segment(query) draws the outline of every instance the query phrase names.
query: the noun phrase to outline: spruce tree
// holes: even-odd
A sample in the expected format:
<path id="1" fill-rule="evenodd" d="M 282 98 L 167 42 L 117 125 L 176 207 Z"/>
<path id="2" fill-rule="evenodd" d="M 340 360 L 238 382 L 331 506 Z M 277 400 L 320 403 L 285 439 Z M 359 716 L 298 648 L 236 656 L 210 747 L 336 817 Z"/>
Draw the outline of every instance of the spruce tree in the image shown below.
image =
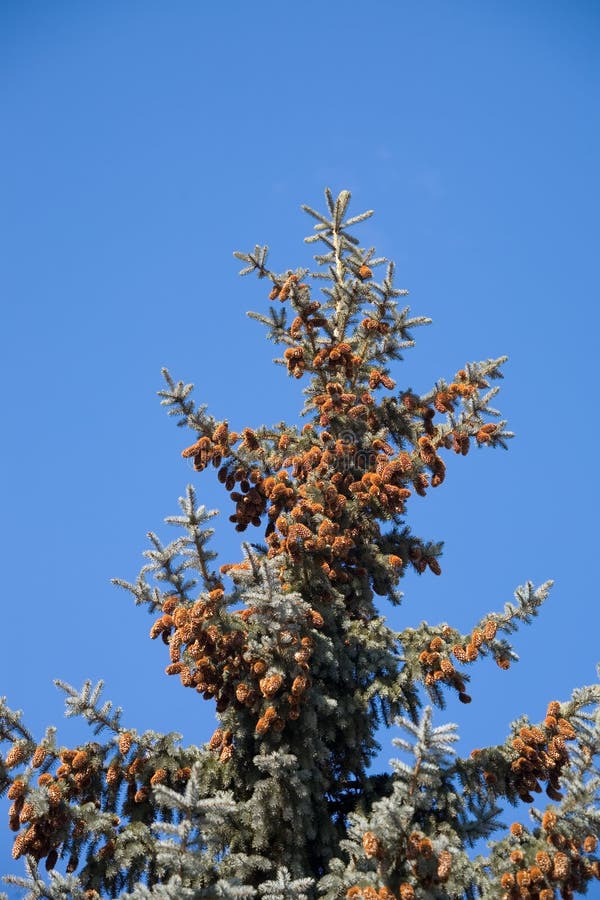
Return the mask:
<path id="1" fill-rule="evenodd" d="M 308 242 L 317 244 L 316 269 L 269 269 L 266 246 L 235 255 L 268 286 L 269 311 L 252 313 L 283 352 L 277 362 L 305 384 L 304 425 L 249 426 L 217 421 L 191 399 L 192 387 L 165 374 L 162 403 L 193 436 L 182 452 L 198 472 L 212 471 L 229 496 L 233 526 L 246 537 L 241 560 L 217 566 L 211 545 L 212 519 L 190 485 L 176 515 L 165 519 L 178 533 L 167 545 L 154 534 L 136 583 L 117 580 L 154 617 L 149 636 L 164 643 L 166 674 L 215 705 L 219 726 L 206 746 L 184 746 L 178 734 L 137 733 L 101 695 L 102 684 L 75 689 L 64 683 L 68 715 L 85 717 L 93 732 L 91 741 L 72 748 L 61 746 L 52 727 L 36 738 L 4 701 L 0 709 L 0 736 L 9 746 L 0 766 L 0 785 L 8 791 L 14 858 L 24 858 L 26 875 L 7 879 L 28 898 L 162 898 L 256 897 L 265 900 L 411 900 L 415 898 L 567 898 L 585 892 L 600 872 L 597 854 L 600 730 L 598 685 L 579 688 L 563 702 L 550 698 L 545 718 L 533 724 L 524 716 L 508 727 L 505 743 L 457 756 L 455 724 L 433 725 L 432 706 L 442 707 L 449 691 L 468 704 L 469 671 L 480 657 L 492 657 L 503 670 L 516 658 L 509 638 L 520 624 L 532 622 L 551 584 L 521 586 L 502 610 L 487 612 L 465 634 L 448 622 L 391 630 L 376 604 L 400 604 L 399 584 L 407 570 L 440 575 L 440 545 L 414 533 L 406 522 L 406 501 L 443 485 L 449 455 L 467 456 L 471 448 L 504 447 L 511 434 L 492 406 L 504 358 L 468 364 L 423 394 L 396 387 L 396 370 L 415 327 L 428 323 L 398 303 L 407 292 L 394 287 L 394 264 L 361 247 L 352 230 L 372 212 L 346 217 L 350 193 L 326 194 L 326 212 L 303 207 L 316 223 Z M 371 771 L 380 727 L 394 727 L 400 755 L 391 772 Z M 530 824 L 504 824 L 500 817 L 519 803 L 530 807 Z"/>

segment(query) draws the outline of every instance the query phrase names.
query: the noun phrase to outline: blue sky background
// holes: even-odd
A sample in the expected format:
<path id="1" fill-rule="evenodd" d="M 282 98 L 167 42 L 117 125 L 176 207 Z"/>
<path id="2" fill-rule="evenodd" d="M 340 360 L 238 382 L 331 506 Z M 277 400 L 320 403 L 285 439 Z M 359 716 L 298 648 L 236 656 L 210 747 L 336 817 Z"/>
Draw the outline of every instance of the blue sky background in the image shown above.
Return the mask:
<path id="1" fill-rule="evenodd" d="M 223 507 L 214 544 L 223 563 L 239 558 L 239 537 L 227 523 L 228 501 L 211 472 L 196 476 L 179 456 L 188 437 L 168 420 L 156 397 L 162 365 L 196 385 L 196 397 L 234 425 L 255 425 L 296 415 L 300 386 L 271 364 L 273 351 L 245 310 L 267 308 L 263 283 L 239 279 L 232 251 L 268 242 L 275 269 L 300 266 L 311 258 L 301 239 L 313 228 L 299 205 L 321 206 L 323 187 L 352 190 L 354 212 L 373 207 L 377 216 L 362 227 L 361 241 L 394 259 L 414 313 L 433 316 L 434 325 L 416 332 L 417 346 L 394 372 L 400 385 L 422 391 L 470 360 L 510 355 L 498 405 L 517 434 L 508 451 L 483 451 L 450 459 L 446 484 L 409 505 L 409 518 L 422 536 L 446 540 L 443 578 L 407 576 L 404 606 L 389 618 L 397 628 L 427 619 L 468 629 L 485 612 L 502 607 L 519 583 L 555 578 L 556 585 L 538 621 L 515 638 L 522 661 L 507 673 L 485 660 L 474 667 L 470 707 L 452 702 L 436 721 L 459 720 L 463 750 L 504 739 L 510 721 L 523 711 L 539 719 L 550 699 L 565 699 L 573 686 L 594 681 L 598 650 L 597 413 L 600 7 L 595 2 L 467 2 L 282 3 L 38 2 L 0 2 L 2 365 L 4 369 L 2 496 L 4 627 L 0 687 L 38 735 L 53 721 L 66 744 L 88 739 L 82 724 L 62 719 L 62 699 L 51 680 L 106 679 L 106 695 L 125 708 L 125 722 L 138 729 L 181 730 L 187 742 L 203 742 L 213 730 L 212 706 L 164 675 L 165 649 L 147 638 L 151 619 L 109 581 L 113 575 L 135 580 L 149 529 L 171 538 L 162 517 L 177 512 L 177 500 L 191 479 L 208 508 Z M 12 872 L 9 832 L 0 828 L 0 869 Z M 393 753 L 389 735 L 382 735 L 382 766 Z"/>

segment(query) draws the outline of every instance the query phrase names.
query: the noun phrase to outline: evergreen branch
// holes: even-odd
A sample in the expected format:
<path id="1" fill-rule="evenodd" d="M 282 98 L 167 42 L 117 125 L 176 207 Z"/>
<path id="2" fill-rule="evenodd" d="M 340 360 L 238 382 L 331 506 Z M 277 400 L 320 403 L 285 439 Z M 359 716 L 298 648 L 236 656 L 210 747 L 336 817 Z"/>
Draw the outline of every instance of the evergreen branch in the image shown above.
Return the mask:
<path id="1" fill-rule="evenodd" d="M 328 229 L 332 229 L 332 223 L 324 216 L 309 206 L 302 203 L 302 209 L 308 214 L 317 219 L 321 226 Z M 316 229 L 320 226 L 315 226 Z"/>
<path id="2" fill-rule="evenodd" d="M 161 405 L 167 407 L 169 416 L 178 417 L 182 420 L 177 422 L 178 427 L 187 426 L 201 435 L 211 435 L 216 425 L 214 418 L 206 415 L 206 405 L 196 408 L 194 401 L 188 397 L 193 389 L 193 384 L 186 384 L 182 381 L 175 382 L 167 369 L 163 368 L 161 372 L 167 384 L 168 389 L 158 391 L 158 395 L 161 399 Z"/>
<path id="3" fill-rule="evenodd" d="M 243 276 L 258 270 L 258 277 L 261 278 L 268 276 L 270 274 L 265 265 L 269 247 L 265 246 L 255 245 L 254 252 L 247 254 L 237 251 L 233 253 L 234 257 L 248 264 L 238 273 Z"/>
<path id="4" fill-rule="evenodd" d="M 160 590 L 155 586 L 151 587 L 147 582 L 145 578 L 145 573 L 148 567 L 144 567 L 138 576 L 135 584 L 122 579 L 116 578 L 110 579 L 113 584 L 126 590 L 133 595 L 136 605 L 148 604 L 149 608 L 149 613 L 152 614 L 162 605 L 163 600 L 163 596 Z"/>
<path id="5" fill-rule="evenodd" d="M 67 717 L 81 716 L 94 726 L 94 734 L 98 734 L 106 728 L 117 734 L 120 730 L 120 723 L 122 712 L 122 708 L 116 708 L 113 712 L 113 705 L 111 701 L 107 701 L 100 707 L 100 698 L 103 687 L 103 681 L 99 680 L 93 689 L 91 680 L 86 680 L 80 691 L 60 679 L 55 679 L 54 683 L 68 695 L 65 701 Z"/>
<path id="6" fill-rule="evenodd" d="M 290 336 L 287 329 L 287 311 L 285 305 L 278 310 L 270 306 L 270 317 L 262 314 L 251 311 L 247 312 L 248 317 L 252 318 L 264 325 L 268 328 L 267 338 L 276 343 L 284 343 L 291 346 L 295 343 Z"/>
<path id="7" fill-rule="evenodd" d="M 518 622 L 529 624 L 538 614 L 541 606 L 547 598 L 553 583 L 551 579 L 536 587 L 529 581 L 517 588 L 514 593 L 516 604 L 507 602 L 504 607 L 503 613 L 487 616 L 486 620 L 491 619 L 497 623 L 499 629 L 509 634 L 514 633 L 518 627 Z"/>
<path id="8" fill-rule="evenodd" d="M 374 214 L 374 210 L 368 210 L 363 213 L 354 216 L 348 219 L 341 224 L 341 228 L 344 230 L 369 218 Z M 372 266 L 377 264 L 377 260 L 369 260 L 369 264 Z"/>
<path id="9" fill-rule="evenodd" d="M 7 706 L 7 697 L 0 697 L 0 740 L 4 741 L 7 740 L 13 742 L 20 739 L 26 741 L 33 741 L 31 733 L 22 722 L 22 711 L 13 711 Z"/>
<path id="10" fill-rule="evenodd" d="M 207 543 L 214 533 L 214 529 L 201 527 L 217 515 L 217 511 L 207 511 L 204 505 L 197 506 L 196 494 L 193 485 L 188 485 L 186 489 L 186 496 L 178 500 L 184 516 L 171 516 L 164 518 L 167 524 L 185 528 L 188 536 L 181 539 L 181 553 L 185 560 L 181 569 L 193 568 L 200 572 L 206 590 L 211 590 L 218 580 L 217 574 L 208 567 L 218 557 L 215 552 L 206 548 Z"/>
<path id="11" fill-rule="evenodd" d="M 307 893 L 315 883 L 313 877 L 307 877 L 294 880 L 286 867 L 282 867 L 278 870 L 276 879 L 266 881 L 259 885 L 258 892 L 265 900 L 309 900 L 309 894 Z"/>

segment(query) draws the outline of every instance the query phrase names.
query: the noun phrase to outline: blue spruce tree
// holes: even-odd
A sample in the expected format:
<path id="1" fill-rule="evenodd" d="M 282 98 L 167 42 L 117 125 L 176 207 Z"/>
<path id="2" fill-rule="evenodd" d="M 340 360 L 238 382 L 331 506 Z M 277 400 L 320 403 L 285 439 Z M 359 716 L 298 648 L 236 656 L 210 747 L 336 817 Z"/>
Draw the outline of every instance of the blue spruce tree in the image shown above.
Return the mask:
<path id="1" fill-rule="evenodd" d="M 161 402 L 194 437 L 183 453 L 199 472 L 212 468 L 232 503 L 231 523 L 247 536 L 242 560 L 217 567 L 210 545 L 212 514 L 198 504 L 193 486 L 180 501 L 180 514 L 166 519 L 179 535 L 166 545 L 154 534 L 137 582 L 118 581 L 154 618 L 149 637 L 163 641 L 167 674 L 215 705 L 219 726 L 206 746 L 184 746 L 178 734 L 136 733 L 89 682 L 79 691 L 63 683 L 68 714 L 87 719 L 94 739 L 74 749 L 58 745 L 54 727 L 37 739 L 3 701 L 0 711 L 0 736 L 9 747 L 0 764 L 0 787 L 8 792 L 14 857 L 24 859 L 25 875 L 6 879 L 31 900 L 255 898 L 265 900 L 420 900 L 426 898 L 571 898 L 599 877 L 599 686 L 580 688 L 562 703 L 550 698 L 545 718 L 533 724 L 524 717 L 511 725 L 505 744 L 479 749 L 464 759 L 455 754 L 456 726 L 433 726 L 431 704 L 442 707 L 448 691 L 468 704 L 468 668 L 487 655 L 505 670 L 516 657 L 509 639 L 519 624 L 533 620 L 551 585 L 518 587 L 514 602 L 484 615 L 467 634 L 444 622 L 393 631 L 376 609 L 375 595 L 399 605 L 401 579 L 408 569 L 440 575 L 441 546 L 413 533 L 406 520 L 406 501 L 443 485 L 448 455 L 466 456 L 472 447 L 504 447 L 511 435 L 491 405 L 504 359 L 470 363 L 423 395 L 398 389 L 392 376 L 415 327 L 428 323 L 397 303 L 406 292 L 394 286 L 394 264 L 360 247 L 352 229 L 372 213 L 347 218 L 348 191 L 335 198 L 326 190 L 326 213 L 304 208 L 317 224 L 307 241 L 318 245 L 315 270 L 271 271 L 265 246 L 237 255 L 244 268 L 269 284 L 270 311 L 253 314 L 283 351 L 279 360 L 293 378 L 305 380 L 304 425 L 230 429 L 191 399 L 192 386 L 166 376 Z M 402 753 L 390 772 L 371 772 L 381 725 L 400 729 L 395 742 Z M 531 826 L 501 824 L 501 811 L 520 802 L 531 806 Z M 488 840 L 488 855 L 474 855 L 483 838 Z"/>

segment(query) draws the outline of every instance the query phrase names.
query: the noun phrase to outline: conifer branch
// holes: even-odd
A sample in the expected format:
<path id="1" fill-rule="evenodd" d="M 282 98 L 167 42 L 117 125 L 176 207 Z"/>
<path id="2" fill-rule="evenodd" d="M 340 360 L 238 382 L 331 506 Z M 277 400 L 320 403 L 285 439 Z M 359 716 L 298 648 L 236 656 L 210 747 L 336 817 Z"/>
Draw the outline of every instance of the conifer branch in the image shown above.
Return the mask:
<path id="1" fill-rule="evenodd" d="M 214 431 L 215 421 L 212 417 L 206 415 L 206 405 L 197 408 L 193 400 L 188 397 L 194 388 L 194 384 L 186 384 L 182 381 L 175 382 L 167 369 L 163 368 L 161 372 L 167 384 L 167 389 L 158 391 L 158 395 L 161 399 L 161 405 L 167 407 L 167 414 L 182 419 L 176 423 L 178 427 L 186 426 L 202 435 L 208 435 Z"/>
<path id="2" fill-rule="evenodd" d="M 120 731 L 120 723 L 122 712 L 122 708 L 116 708 L 113 712 L 113 705 L 111 701 L 106 701 L 100 706 L 100 700 L 103 684 L 101 680 L 92 688 L 91 680 L 86 680 L 80 691 L 60 679 L 55 679 L 55 684 L 68 695 L 65 701 L 67 717 L 82 716 L 93 726 L 94 734 L 98 734 L 106 728 L 116 733 Z"/>

